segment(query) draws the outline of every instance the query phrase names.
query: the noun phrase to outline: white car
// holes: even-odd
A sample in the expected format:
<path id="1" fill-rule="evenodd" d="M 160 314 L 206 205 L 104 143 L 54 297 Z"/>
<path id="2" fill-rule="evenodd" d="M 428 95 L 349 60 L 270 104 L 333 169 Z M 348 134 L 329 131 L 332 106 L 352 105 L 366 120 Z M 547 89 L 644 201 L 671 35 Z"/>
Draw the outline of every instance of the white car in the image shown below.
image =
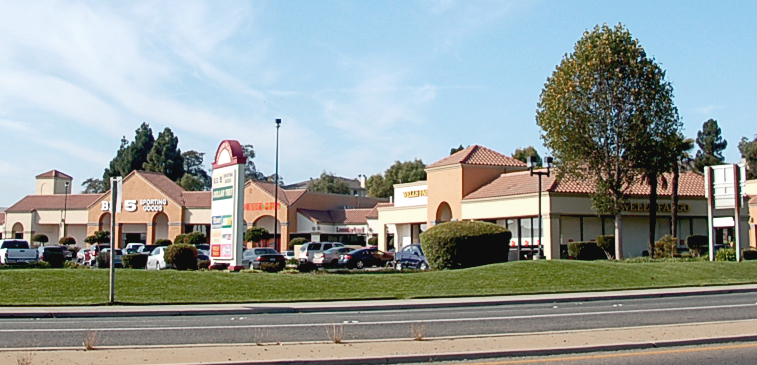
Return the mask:
<path id="1" fill-rule="evenodd" d="M 165 246 L 159 246 L 154 249 L 150 254 L 147 261 L 146 268 L 148 270 L 158 270 L 170 268 L 174 266 L 166 262 L 164 257 L 165 251 L 167 247 Z"/>

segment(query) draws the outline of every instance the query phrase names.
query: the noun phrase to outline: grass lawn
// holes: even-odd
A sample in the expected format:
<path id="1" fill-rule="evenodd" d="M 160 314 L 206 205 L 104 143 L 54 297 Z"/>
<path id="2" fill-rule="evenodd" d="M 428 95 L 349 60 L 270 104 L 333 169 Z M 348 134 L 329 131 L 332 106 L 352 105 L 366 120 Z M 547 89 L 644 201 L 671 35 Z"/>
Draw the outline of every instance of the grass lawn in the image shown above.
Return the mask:
<path id="1" fill-rule="evenodd" d="M 605 261 L 543 260 L 514 262 L 461 270 L 406 273 L 299 274 L 237 273 L 201 271 L 155 271 L 118 269 L 116 273 L 116 302 L 127 304 L 194 303 L 272 302 L 327 300 L 436 297 L 500 295 L 695 286 L 757 283 L 757 261 L 733 262 L 665 262 L 631 263 Z M 79 305 L 108 303 L 108 270 L 70 269 L 0 269 L 0 305 Z"/>

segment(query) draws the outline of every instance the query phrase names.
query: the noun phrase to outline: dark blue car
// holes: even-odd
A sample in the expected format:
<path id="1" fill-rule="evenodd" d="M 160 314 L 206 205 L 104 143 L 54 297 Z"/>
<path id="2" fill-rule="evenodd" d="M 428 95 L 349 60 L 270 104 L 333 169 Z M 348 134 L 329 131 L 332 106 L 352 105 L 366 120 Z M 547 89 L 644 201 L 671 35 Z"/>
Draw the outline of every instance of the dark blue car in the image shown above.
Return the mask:
<path id="1" fill-rule="evenodd" d="M 430 266 L 425 256 L 422 251 L 420 244 L 412 244 L 407 246 L 406 246 L 399 251 L 396 256 L 396 262 L 395 266 L 396 270 L 401 271 L 404 269 L 411 269 L 428 270 Z"/>
<path id="2" fill-rule="evenodd" d="M 374 266 L 383 267 L 385 266 L 393 260 L 393 256 L 391 254 L 380 251 L 375 247 L 368 247 L 370 248 L 365 248 L 354 250 L 340 256 L 338 264 L 342 267 L 362 269 L 366 267 Z"/>

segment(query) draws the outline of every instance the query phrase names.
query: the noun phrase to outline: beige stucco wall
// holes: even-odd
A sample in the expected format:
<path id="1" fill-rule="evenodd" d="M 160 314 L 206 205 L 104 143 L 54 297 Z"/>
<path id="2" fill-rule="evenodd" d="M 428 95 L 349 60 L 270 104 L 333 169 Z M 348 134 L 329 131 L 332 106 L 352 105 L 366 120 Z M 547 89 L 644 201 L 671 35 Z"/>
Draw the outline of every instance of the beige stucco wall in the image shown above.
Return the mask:
<path id="1" fill-rule="evenodd" d="M 387 230 L 394 231 L 395 237 L 395 242 L 402 242 L 403 233 L 409 234 L 410 231 L 405 232 L 402 225 L 408 225 L 414 223 L 426 223 L 427 213 L 426 206 L 411 206 L 409 207 L 379 207 L 379 217 L 374 231 L 378 236 L 378 246 L 379 250 L 386 251 L 388 246 L 387 237 Z M 401 247 L 396 244 L 395 247 Z"/>
<path id="2" fill-rule="evenodd" d="M 210 224 L 212 215 L 211 213 L 211 209 L 207 208 L 188 208 L 184 210 L 184 224 L 194 224 L 198 225 L 201 224 L 205 225 Z"/>
<path id="3" fill-rule="evenodd" d="M 460 219 L 462 213 L 461 212 L 460 202 L 462 198 L 463 185 L 462 174 L 462 167 L 459 165 L 453 165 L 427 170 L 428 198 L 428 208 L 424 222 L 434 223 L 437 219 L 437 211 L 440 205 L 444 202 L 449 204 L 452 214 L 452 219 Z"/>

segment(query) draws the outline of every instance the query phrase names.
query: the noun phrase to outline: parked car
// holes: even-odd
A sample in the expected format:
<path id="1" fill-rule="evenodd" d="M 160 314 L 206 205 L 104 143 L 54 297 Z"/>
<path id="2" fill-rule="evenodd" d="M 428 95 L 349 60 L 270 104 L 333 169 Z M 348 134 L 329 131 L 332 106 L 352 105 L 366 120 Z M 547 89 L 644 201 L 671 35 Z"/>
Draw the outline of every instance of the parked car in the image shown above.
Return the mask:
<path id="1" fill-rule="evenodd" d="M 123 253 L 121 249 L 116 249 L 114 253 L 114 267 L 119 268 L 123 268 L 123 262 L 122 257 Z M 109 251 L 110 253 L 110 248 L 104 248 L 100 251 L 110 256 Z"/>
<path id="2" fill-rule="evenodd" d="M 62 250 L 64 255 L 64 259 L 68 261 L 71 261 L 73 258 L 73 253 L 69 247 L 67 246 L 59 246 Z"/>
<path id="3" fill-rule="evenodd" d="M 140 249 L 146 245 L 143 243 L 128 243 L 125 248 L 124 250 L 126 254 L 130 254 L 139 253 Z"/>
<path id="4" fill-rule="evenodd" d="M 167 246 L 156 246 L 152 251 L 148 257 L 146 269 L 151 270 L 159 270 L 173 267 L 173 265 L 166 262 L 164 256 Z"/>
<path id="5" fill-rule="evenodd" d="M 65 260 L 65 256 L 63 252 L 63 248 L 59 246 L 42 246 L 37 248 L 37 256 L 39 260 L 47 262 L 53 267 L 63 267 L 63 261 Z"/>
<path id="6" fill-rule="evenodd" d="M 160 247 L 156 245 L 143 245 L 142 248 L 141 246 L 137 252 L 138 253 L 145 254 L 149 255 L 155 248 Z"/>
<path id="7" fill-rule="evenodd" d="M 353 250 L 353 248 L 345 247 L 333 247 L 329 249 L 321 252 L 316 252 L 313 258 L 313 262 L 316 266 L 329 267 L 337 267 L 339 262 L 341 255 L 345 254 Z"/>
<path id="8" fill-rule="evenodd" d="M 295 254 L 294 250 L 289 250 L 282 252 L 282 253 L 287 261 L 295 258 Z"/>
<path id="9" fill-rule="evenodd" d="M 83 263 L 84 265 L 93 266 L 97 266 L 97 256 L 102 250 L 111 246 L 108 244 L 96 244 L 89 247 L 89 249 L 86 253 Z"/>
<path id="10" fill-rule="evenodd" d="M 305 264 L 312 263 L 312 261 L 316 252 L 321 252 L 330 249 L 334 247 L 344 247 L 343 243 L 333 242 L 307 242 L 300 247 L 299 261 L 300 265 Z"/>
<path id="11" fill-rule="evenodd" d="M 250 268 L 259 269 L 262 262 L 269 262 L 280 263 L 282 269 L 286 265 L 286 261 L 285 257 L 273 248 L 254 248 L 243 251 L 242 264 L 245 268 L 250 269 Z"/>
<path id="12" fill-rule="evenodd" d="M 8 265 L 11 264 L 28 264 L 37 261 L 38 257 L 37 250 L 30 248 L 28 241 L 17 239 L 8 239 L 4 240 L 0 240 L 0 264 Z"/>
<path id="13" fill-rule="evenodd" d="M 84 264 L 85 263 L 91 249 L 89 248 L 83 248 L 85 249 L 81 249 L 77 252 L 76 261 L 76 262 L 80 264 Z"/>
<path id="14" fill-rule="evenodd" d="M 412 244 L 403 248 L 397 253 L 395 265 L 396 270 L 401 271 L 404 269 L 411 269 L 428 270 L 430 266 L 423 252 L 420 244 Z"/>
<path id="15" fill-rule="evenodd" d="M 197 244 L 196 247 L 199 251 L 200 250 L 210 251 L 210 245 L 206 243 L 202 243 L 204 244 Z"/>
<path id="16" fill-rule="evenodd" d="M 374 247 L 368 247 L 370 248 L 365 248 L 354 250 L 342 255 L 339 260 L 339 265 L 344 267 L 362 269 L 366 267 L 374 266 L 383 267 L 390 263 L 395 258 L 391 254 L 381 251 Z"/>

